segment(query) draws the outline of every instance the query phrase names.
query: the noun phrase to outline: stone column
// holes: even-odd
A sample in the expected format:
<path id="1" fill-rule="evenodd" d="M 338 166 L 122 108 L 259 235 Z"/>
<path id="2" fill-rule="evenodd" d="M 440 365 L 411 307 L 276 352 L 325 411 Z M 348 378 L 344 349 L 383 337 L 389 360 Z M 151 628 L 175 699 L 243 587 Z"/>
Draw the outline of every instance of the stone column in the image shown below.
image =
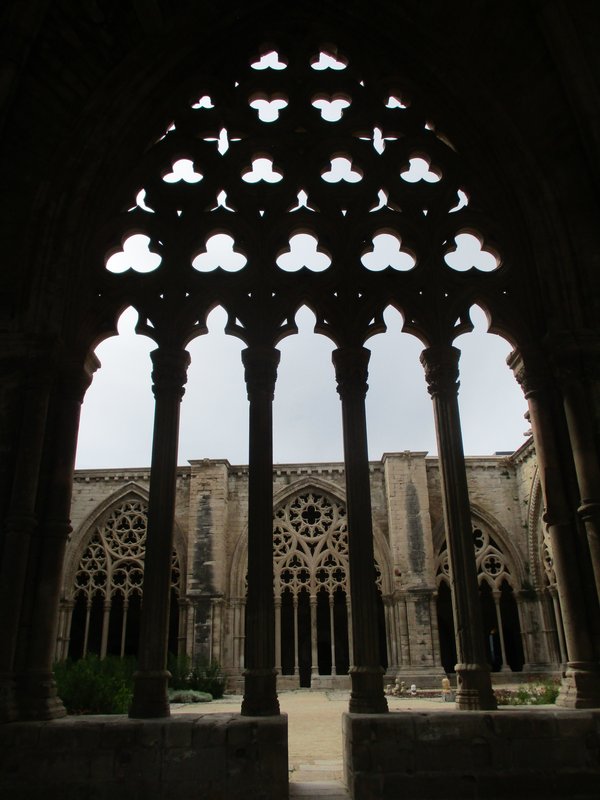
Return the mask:
<path id="1" fill-rule="evenodd" d="M 328 597 L 329 605 L 329 618 L 331 642 L 331 673 L 333 677 L 337 674 L 336 663 L 335 640 L 334 606 L 334 595 L 330 593 Z"/>
<path id="2" fill-rule="evenodd" d="M 377 596 L 373 541 L 365 402 L 367 388 L 367 370 L 370 351 L 362 347 L 346 347 L 333 351 L 332 357 L 335 368 L 338 392 L 342 403 L 343 433 L 348 522 L 350 594 L 352 616 L 353 664 L 350 670 L 352 688 L 348 711 L 356 713 L 381 713 L 389 710 L 383 688 L 383 668 L 380 661 L 378 629 Z"/>
<path id="3" fill-rule="evenodd" d="M 577 510 L 586 530 L 597 592 L 600 598 L 600 465 L 598 461 L 596 438 L 591 410 L 575 353 L 569 353 L 560 358 L 559 383 L 562 395 L 566 420 L 580 496 L 580 504 Z"/>
<path id="4" fill-rule="evenodd" d="M 442 664 L 441 659 L 441 654 L 439 636 L 439 629 L 437 613 L 437 591 L 434 591 L 430 598 L 429 610 L 433 653 L 433 665 L 441 668 Z"/>
<path id="5" fill-rule="evenodd" d="M 81 407 L 84 395 L 99 364 L 98 360 L 92 353 L 84 363 L 67 363 L 61 368 L 51 401 L 38 496 L 40 510 L 38 527 L 32 545 L 31 570 L 30 574 L 32 590 L 30 597 L 27 622 L 20 632 L 18 651 L 18 676 L 20 713 L 23 718 L 41 720 L 64 716 L 66 712 L 57 694 L 52 670 L 65 550 L 68 536 L 71 532 L 70 513 L 74 468 Z"/>
<path id="6" fill-rule="evenodd" d="M 275 600 L 275 669 L 278 675 L 282 673 L 281 642 L 281 596 L 278 596 Z"/>
<path id="7" fill-rule="evenodd" d="M 294 593 L 293 600 L 294 630 L 294 676 L 299 678 L 299 650 L 298 627 L 298 596 Z"/>
<path id="8" fill-rule="evenodd" d="M 560 654 L 561 663 L 566 664 L 568 660 L 566 643 L 565 638 L 561 611 L 558 594 L 557 586 L 550 586 L 548 590 L 552 599 L 554 618 L 556 628 L 556 632 Z"/>
<path id="9" fill-rule="evenodd" d="M 180 407 L 186 381 L 190 357 L 185 349 L 160 347 L 151 353 L 153 368 L 152 376 L 155 405 L 148 512 L 138 666 L 134 679 L 134 694 L 129 716 L 133 718 L 156 718 L 169 716 L 167 657 L 173 533 L 175 506 Z"/>
<path id="10" fill-rule="evenodd" d="M 309 596 L 310 616 L 311 644 L 311 676 L 319 676 L 318 659 L 317 632 L 317 596 L 312 594 Z"/>
<path id="11" fill-rule="evenodd" d="M 50 370 L 43 365 L 36 363 L 30 366 L 22 398 L 22 421 L 14 470 L 12 492 L 5 522 L 2 555 L 0 562 L 0 607 L 4 609 L 11 608 L 11 613 L 0 613 L 0 723 L 17 719 L 18 711 L 14 675 L 17 641 L 26 586 L 28 560 L 31 540 L 37 524 L 36 505 L 39 472 L 42 455 L 49 399 L 51 378 Z"/>
<path id="12" fill-rule="evenodd" d="M 450 579 L 458 662 L 456 666 L 457 679 L 456 708 L 467 710 L 496 708 L 496 701 L 491 686 L 491 679 L 486 657 L 472 536 L 472 526 L 458 405 L 458 366 L 460 351 L 451 345 L 439 345 L 423 350 L 421 357 L 429 392 L 433 401 L 437 437 L 444 517 L 450 568 Z"/>
<path id="13" fill-rule="evenodd" d="M 537 359 L 530 355 L 526 363 L 520 353 L 514 350 L 507 360 L 523 390 L 528 404 L 542 490 L 545 506 L 544 518 L 552 547 L 552 555 L 568 660 L 556 704 L 576 708 L 594 708 L 600 706 L 600 671 L 594 648 L 593 636 L 578 558 L 578 536 L 567 497 L 557 437 L 557 423 L 552 389 L 548 382 L 548 373 Z"/>
<path id="14" fill-rule="evenodd" d="M 502 664 L 500 671 L 511 671 L 507 662 L 503 626 L 500 604 L 501 596 L 501 591 L 497 590 L 492 591 L 492 596 L 494 601 L 495 607 L 497 626 L 500 643 Z"/>
<path id="15" fill-rule="evenodd" d="M 266 716 L 280 714 L 276 688 L 275 649 L 274 635 L 275 629 L 273 575 L 273 468 L 272 445 L 272 405 L 280 352 L 273 347 L 252 346 L 242 352 L 249 403 L 248 556 L 248 584 L 246 613 L 245 672 L 245 687 L 241 713 L 247 716 Z"/>
<path id="16" fill-rule="evenodd" d="M 103 659 L 106 657 L 107 653 L 108 638 L 110 619 L 110 615 L 112 604 L 110 597 L 105 597 L 103 607 L 103 616 L 101 638 L 100 658 Z M 110 586 L 106 588 L 110 591 Z"/>

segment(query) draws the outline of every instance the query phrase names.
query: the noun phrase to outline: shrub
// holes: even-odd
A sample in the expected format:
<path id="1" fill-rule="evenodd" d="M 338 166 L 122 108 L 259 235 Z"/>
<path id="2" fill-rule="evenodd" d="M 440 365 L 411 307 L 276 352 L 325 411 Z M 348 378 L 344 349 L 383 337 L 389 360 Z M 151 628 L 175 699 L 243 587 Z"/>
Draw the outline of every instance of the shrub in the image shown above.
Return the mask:
<path id="1" fill-rule="evenodd" d="M 539 705 L 554 704 L 559 692 L 559 683 L 555 681 L 550 681 L 543 683 L 529 684 L 521 686 L 516 689 L 495 689 L 495 695 L 499 705 Z"/>
<path id="2" fill-rule="evenodd" d="M 169 652 L 168 661 L 168 669 L 171 674 L 169 685 L 170 689 L 187 689 L 190 685 L 190 679 L 192 672 L 192 666 L 190 657 L 184 654 L 176 656 Z"/>
<path id="3" fill-rule="evenodd" d="M 213 698 L 211 694 L 190 689 L 177 689 L 169 691 L 169 701 L 172 703 L 194 703 L 209 702 L 213 700 Z"/>
<path id="4" fill-rule="evenodd" d="M 199 664 L 192 670 L 189 681 L 189 687 L 193 689 L 211 694 L 213 698 L 218 699 L 223 696 L 225 687 L 226 680 L 221 671 L 220 665 L 215 661 L 207 665 Z"/>
<path id="5" fill-rule="evenodd" d="M 77 661 L 65 661 L 55 664 L 54 671 L 58 692 L 69 714 L 122 714 L 127 713 L 132 697 L 133 674 L 136 667 L 135 659 L 129 658 L 107 657 L 102 660 L 92 653 Z"/>

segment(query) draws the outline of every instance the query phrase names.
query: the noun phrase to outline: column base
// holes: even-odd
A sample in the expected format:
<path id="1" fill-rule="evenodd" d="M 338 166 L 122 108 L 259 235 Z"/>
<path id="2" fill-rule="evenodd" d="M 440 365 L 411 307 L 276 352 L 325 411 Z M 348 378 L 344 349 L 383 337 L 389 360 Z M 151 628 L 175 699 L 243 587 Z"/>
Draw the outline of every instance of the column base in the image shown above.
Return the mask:
<path id="1" fill-rule="evenodd" d="M 137 671 L 134 675 L 134 691 L 132 703 L 129 712 L 129 717 L 135 719 L 162 718 L 170 716 L 170 707 L 168 697 L 168 682 L 171 674 L 166 670 L 149 671 Z"/>
<path id="2" fill-rule="evenodd" d="M 478 664 L 456 664 L 457 687 L 455 697 L 455 702 L 457 710 L 495 710 L 498 704 L 492 689 L 489 667 L 485 667 Z"/>
<path id="3" fill-rule="evenodd" d="M 19 715 L 16 692 L 16 685 L 12 673 L 0 675 L 0 724 L 17 720 Z"/>
<path id="4" fill-rule="evenodd" d="M 62 718 L 68 714 L 58 694 L 54 674 L 50 671 L 35 671 L 31 670 L 22 675 L 17 677 L 17 691 L 19 718 L 26 720 L 48 720 Z"/>
<path id="5" fill-rule="evenodd" d="M 247 669 L 244 673 L 245 689 L 240 713 L 245 716 L 276 716 L 280 714 L 280 710 L 276 687 L 276 671 L 272 669 Z"/>
<path id="6" fill-rule="evenodd" d="M 355 713 L 372 714 L 385 713 L 389 710 L 383 687 L 383 678 L 384 670 L 380 667 L 351 667 L 349 671 L 351 682 L 351 690 L 349 704 L 349 713 Z"/>
<path id="7" fill-rule="evenodd" d="M 562 678 L 559 694 L 555 705 L 566 708 L 600 708 L 600 669 L 598 664 L 589 662 L 568 662 Z"/>

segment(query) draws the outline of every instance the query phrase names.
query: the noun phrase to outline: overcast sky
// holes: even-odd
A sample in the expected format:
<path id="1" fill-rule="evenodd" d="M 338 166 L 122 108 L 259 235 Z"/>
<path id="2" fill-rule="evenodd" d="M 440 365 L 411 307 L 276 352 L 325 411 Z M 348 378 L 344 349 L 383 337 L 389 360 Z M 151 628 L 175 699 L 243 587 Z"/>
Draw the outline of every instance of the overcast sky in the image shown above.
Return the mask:
<path id="1" fill-rule="evenodd" d="M 154 345 L 150 340 L 132 333 L 138 315 L 131 308 L 121 318 L 118 336 L 101 343 L 96 352 L 102 364 L 86 396 L 82 411 L 77 460 L 77 468 L 144 467 L 150 464 L 153 411 L 149 353 Z M 304 308 L 298 314 L 299 335 L 286 338 L 280 345 L 281 357 L 274 403 L 274 459 L 276 463 L 342 460 L 341 405 L 336 390 L 330 352 L 334 348 L 327 338 L 313 334 L 314 316 Z M 189 347 L 192 360 L 182 407 L 178 464 L 184 465 L 191 459 L 226 458 L 233 464 L 245 464 L 248 458 L 248 407 L 240 355 L 243 343 L 223 333 L 225 312 L 217 308 L 209 318 L 209 334 L 196 339 Z M 408 450 L 436 453 L 432 406 L 419 360 L 422 344 L 413 337 L 400 333 L 400 316 L 391 309 L 386 317 L 389 331 L 368 341 L 371 352 L 367 414 L 370 459 L 380 459 L 383 453 Z M 502 338 L 486 333 L 485 315 L 477 308 L 471 312 L 477 330 L 456 340 L 461 352 L 461 386 L 459 395 L 465 454 L 484 455 L 516 449 L 524 442 L 526 402 L 504 360 L 511 348 Z"/>

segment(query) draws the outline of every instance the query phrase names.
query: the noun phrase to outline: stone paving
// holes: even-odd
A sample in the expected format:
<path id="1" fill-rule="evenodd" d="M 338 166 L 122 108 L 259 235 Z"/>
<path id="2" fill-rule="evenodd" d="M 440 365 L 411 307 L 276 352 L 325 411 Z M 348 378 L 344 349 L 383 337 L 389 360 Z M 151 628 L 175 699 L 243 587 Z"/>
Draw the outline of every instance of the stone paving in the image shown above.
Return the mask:
<path id="1" fill-rule="evenodd" d="M 342 727 L 341 714 L 348 709 L 349 691 L 315 691 L 306 689 L 279 692 L 281 711 L 288 714 L 288 738 L 290 781 L 290 797 L 326 798 L 326 800 L 339 800 L 349 797 L 343 785 Z M 387 697 L 391 712 L 418 710 L 455 710 L 454 703 L 447 703 L 440 698 L 405 698 Z M 172 706 L 173 713 L 218 713 L 240 711 L 242 697 L 238 695 L 230 695 L 208 704 L 196 705 Z"/>

